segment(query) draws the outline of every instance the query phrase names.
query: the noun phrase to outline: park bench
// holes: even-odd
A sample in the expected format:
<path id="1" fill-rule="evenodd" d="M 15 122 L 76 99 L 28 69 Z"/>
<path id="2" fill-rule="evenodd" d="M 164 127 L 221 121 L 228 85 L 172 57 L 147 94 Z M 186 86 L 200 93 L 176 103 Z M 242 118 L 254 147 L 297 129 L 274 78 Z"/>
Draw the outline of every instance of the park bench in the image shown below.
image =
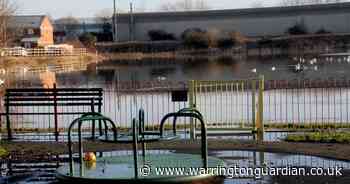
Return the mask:
<path id="1" fill-rule="evenodd" d="M 99 88 L 56 88 L 56 84 L 54 87 L 49 89 L 45 88 L 35 88 L 13 89 L 6 89 L 5 98 L 5 110 L 6 122 L 7 135 L 9 140 L 13 139 L 10 116 L 13 115 L 17 116 L 32 115 L 32 116 L 39 115 L 53 115 L 54 119 L 55 138 L 57 142 L 59 135 L 58 120 L 58 115 L 81 115 L 87 112 L 83 110 L 87 108 L 92 112 L 95 112 L 95 107 L 97 107 L 97 112 L 101 112 L 103 96 L 103 89 Z M 48 112 L 41 112 L 44 110 L 38 110 L 34 112 L 11 112 L 11 107 L 46 107 L 52 111 Z M 78 110 L 71 112 L 58 112 L 58 106 L 67 107 L 79 107 Z M 95 124 L 93 124 L 92 134 L 95 135 Z"/>

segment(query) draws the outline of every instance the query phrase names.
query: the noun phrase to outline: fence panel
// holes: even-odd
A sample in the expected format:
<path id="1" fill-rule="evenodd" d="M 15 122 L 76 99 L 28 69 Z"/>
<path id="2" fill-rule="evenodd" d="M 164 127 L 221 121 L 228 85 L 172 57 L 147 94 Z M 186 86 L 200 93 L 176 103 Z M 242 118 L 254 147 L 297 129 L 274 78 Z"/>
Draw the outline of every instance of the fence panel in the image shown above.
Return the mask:
<path id="1" fill-rule="evenodd" d="M 251 80 L 218 81 L 193 81 L 193 95 L 194 97 L 192 106 L 196 108 L 203 113 L 209 127 L 222 129 L 229 128 L 250 128 L 255 127 L 256 119 L 256 115 L 255 115 L 258 99 L 257 100 L 260 85 L 259 82 L 264 80 L 254 79 Z"/>
<path id="2" fill-rule="evenodd" d="M 2 58 L 3 57 L 48 57 L 67 56 L 85 56 L 87 53 L 87 49 L 85 48 L 63 49 L 65 48 L 46 49 L 42 48 L 32 48 L 28 49 L 24 48 L 6 48 L 1 50 L 0 50 Z"/>
<path id="3" fill-rule="evenodd" d="M 283 128 L 282 127 L 295 129 L 300 128 L 347 128 L 349 125 L 349 98 L 350 92 L 349 85 L 350 81 L 343 79 L 340 80 L 331 79 L 327 80 L 302 80 L 280 81 L 268 81 L 266 85 L 267 89 L 264 95 L 265 102 L 264 105 L 264 121 L 266 125 L 277 128 Z"/>

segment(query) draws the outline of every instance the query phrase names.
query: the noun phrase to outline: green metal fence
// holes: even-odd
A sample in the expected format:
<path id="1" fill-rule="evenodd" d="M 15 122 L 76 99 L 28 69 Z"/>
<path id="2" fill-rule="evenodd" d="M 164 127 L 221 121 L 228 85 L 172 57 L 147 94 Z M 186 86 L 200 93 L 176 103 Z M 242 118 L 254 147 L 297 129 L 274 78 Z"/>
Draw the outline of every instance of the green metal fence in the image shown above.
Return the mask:
<path id="1" fill-rule="evenodd" d="M 189 105 L 191 108 L 195 108 L 202 112 L 210 130 L 221 131 L 243 131 L 253 133 L 251 134 L 258 133 L 258 140 L 261 140 L 263 136 L 263 109 L 264 77 L 262 76 L 258 78 L 243 80 L 221 81 L 190 81 L 189 86 Z M 196 122 L 192 121 L 190 122 L 191 138 L 195 137 Z"/>

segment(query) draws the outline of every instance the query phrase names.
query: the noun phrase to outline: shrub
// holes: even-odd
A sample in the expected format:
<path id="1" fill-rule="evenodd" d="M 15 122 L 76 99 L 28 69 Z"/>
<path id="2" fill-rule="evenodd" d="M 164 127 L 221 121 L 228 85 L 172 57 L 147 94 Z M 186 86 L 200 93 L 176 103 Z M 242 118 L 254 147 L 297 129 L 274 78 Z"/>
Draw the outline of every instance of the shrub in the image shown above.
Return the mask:
<path id="1" fill-rule="evenodd" d="M 0 158 L 2 158 L 8 155 L 8 153 L 4 148 L 0 147 Z"/>
<path id="2" fill-rule="evenodd" d="M 89 33 L 86 33 L 82 34 L 79 38 L 79 39 L 85 46 L 89 48 L 93 48 L 94 47 L 96 42 L 97 42 L 97 40 L 96 36 L 92 35 L 94 34 Z"/>
<path id="3" fill-rule="evenodd" d="M 288 27 L 287 33 L 291 35 L 298 35 L 307 34 L 308 32 L 304 24 L 296 23 L 298 24 L 296 24 L 293 26 L 289 28 Z"/>
<path id="4" fill-rule="evenodd" d="M 189 28 L 191 29 L 186 29 L 181 35 L 181 39 L 184 40 L 186 40 L 186 37 L 193 33 L 205 33 L 205 31 L 204 31 L 199 28 Z"/>
<path id="5" fill-rule="evenodd" d="M 209 43 L 210 41 L 208 35 L 205 33 L 201 33 L 195 32 L 190 34 L 189 34 L 184 41 L 184 44 L 186 47 L 198 49 L 208 48 L 209 47 Z"/>
<path id="6" fill-rule="evenodd" d="M 330 31 L 329 31 L 323 28 L 320 29 L 315 32 L 315 34 L 327 34 L 332 32 Z"/>
<path id="7" fill-rule="evenodd" d="M 208 48 L 210 44 L 211 40 L 210 35 L 206 32 L 196 28 L 192 29 L 185 30 L 181 37 L 183 38 L 184 45 L 187 47 L 192 48 L 199 49 L 204 48 Z"/>
<path id="8" fill-rule="evenodd" d="M 173 34 L 165 32 L 164 30 L 150 30 L 148 33 L 148 35 L 150 39 L 150 40 L 154 41 L 169 40 L 176 40 L 175 36 Z"/>

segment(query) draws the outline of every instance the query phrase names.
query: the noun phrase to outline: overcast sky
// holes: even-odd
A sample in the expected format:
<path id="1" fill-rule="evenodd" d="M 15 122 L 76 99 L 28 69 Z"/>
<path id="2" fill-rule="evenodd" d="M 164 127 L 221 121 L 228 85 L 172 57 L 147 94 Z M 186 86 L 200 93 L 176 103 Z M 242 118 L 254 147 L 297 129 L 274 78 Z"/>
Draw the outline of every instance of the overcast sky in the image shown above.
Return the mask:
<path id="1" fill-rule="evenodd" d="M 18 11 L 19 14 L 48 14 L 55 18 L 67 16 L 86 17 L 94 17 L 96 13 L 102 10 L 110 8 L 111 9 L 113 5 L 113 0 L 14 0 L 17 1 Z M 251 7 L 256 2 L 262 2 L 266 6 L 273 6 L 277 4 L 281 0 L 207 0 L 208 5 L 213 9 L 222 9 L 227 8 L 231 9 L 238 8 L 246 8 Z M 161 4 L 175 1 L 177 0 L 116 0 L 118 5 L 118 9 L 127 10 L 129 2 L 132 1 L 137 9 L 143 9 L 149 11 L 155 11 L 160 9 Z"/>

